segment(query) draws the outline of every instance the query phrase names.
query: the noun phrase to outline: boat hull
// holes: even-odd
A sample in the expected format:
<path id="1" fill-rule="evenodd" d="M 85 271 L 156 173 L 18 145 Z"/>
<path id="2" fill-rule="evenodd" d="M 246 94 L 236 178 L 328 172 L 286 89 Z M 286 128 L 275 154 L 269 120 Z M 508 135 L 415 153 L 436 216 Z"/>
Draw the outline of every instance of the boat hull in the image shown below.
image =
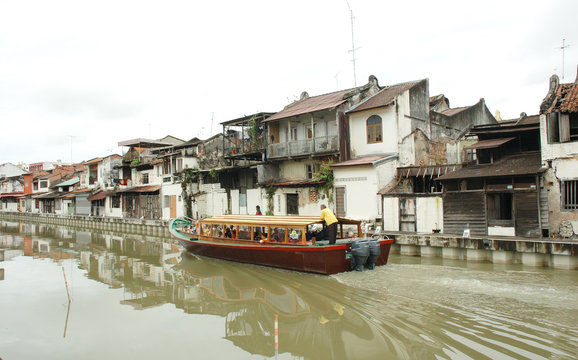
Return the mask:
<path id="1" fill-rule="evenodd" d="M 191 239 L 187 240 L 180 238 L 181 243 L 187 251 L 193 254 L 215 258 L 299 271 L 315 273 L 328 275 L 352 270 L 348 255 L 350 244 L 344 244 L 320 246 L 285 246 L 263 245 L 245 245 L 221 243 L 213 243 Z M 385 265 L 388 259 L 390 247 L 393 240 L 380 240 L 381 253 L 375 265 Z"/>

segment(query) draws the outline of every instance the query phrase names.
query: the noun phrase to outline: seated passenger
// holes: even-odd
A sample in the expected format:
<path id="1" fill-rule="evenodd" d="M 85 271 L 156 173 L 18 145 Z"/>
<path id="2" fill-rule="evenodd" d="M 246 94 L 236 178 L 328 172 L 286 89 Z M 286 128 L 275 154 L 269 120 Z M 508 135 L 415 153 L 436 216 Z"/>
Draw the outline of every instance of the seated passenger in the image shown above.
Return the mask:
<path id="1" fill-rule="evenodd" d="M 225 233 L 224 234 L 225 238 L 232 238 L 232 234 L 231 230 L 229 226 L 228 225 L 225 229 Z"/>

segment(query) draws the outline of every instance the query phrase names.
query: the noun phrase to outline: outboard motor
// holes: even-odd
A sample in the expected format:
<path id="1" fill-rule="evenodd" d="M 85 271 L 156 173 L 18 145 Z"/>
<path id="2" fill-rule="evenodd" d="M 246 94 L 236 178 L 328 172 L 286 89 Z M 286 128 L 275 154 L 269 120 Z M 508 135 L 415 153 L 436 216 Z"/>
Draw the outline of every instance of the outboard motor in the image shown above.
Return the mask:
<path id="1" fill-rule="evenodd" d="M 367 261 L 370 254 L 368 242 L 367 240 L 357 240 L 352 242 L 351 247 L 351 265 L 352 269 L 359 271 L 363 271 L 364 265 Z"/>
<path id="2" fill-rule="evenodd" d="M 369 256 L 366 263 L 366 267 L 371 270 L 375 269 L 375 264 L 380 255 L 380 251 L 381 249 L 379 239 L 372 239 L 368 241 Z"/>

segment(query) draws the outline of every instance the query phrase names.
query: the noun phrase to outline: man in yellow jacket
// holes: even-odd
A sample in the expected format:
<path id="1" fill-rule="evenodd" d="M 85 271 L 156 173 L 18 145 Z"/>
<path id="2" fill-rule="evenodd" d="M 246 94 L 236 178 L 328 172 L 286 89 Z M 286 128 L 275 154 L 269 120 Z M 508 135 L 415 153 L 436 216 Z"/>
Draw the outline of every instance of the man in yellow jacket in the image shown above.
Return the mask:
<path id="1" fill-rule="evenodd" d="M 320 207 L 321 211 L 320 218 L 325 221 L 326 226 L 323 230 L 321 238 L 329 240 L 329 244 L 335 244 L 336 242 L 337 225 L 338 221 L 334 213 L 328 208 L 323 204 Z"/>

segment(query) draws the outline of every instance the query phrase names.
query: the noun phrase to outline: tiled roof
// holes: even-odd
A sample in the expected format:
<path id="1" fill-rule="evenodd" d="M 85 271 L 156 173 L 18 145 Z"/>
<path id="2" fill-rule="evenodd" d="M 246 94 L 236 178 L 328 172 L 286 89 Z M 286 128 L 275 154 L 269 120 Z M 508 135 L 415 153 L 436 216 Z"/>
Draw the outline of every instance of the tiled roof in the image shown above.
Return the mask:
<path id="1" fill-rule="evenodd" d="M 84 165 L 89 165 L 100 162 L 103 160 L 100 156 L 99 158 L 95 158 L 85 162 Z"/>
<path id="2" fill-rule="evenodd" d="M 556 95 L 556 100 L 554 104 L 553 108 L 562 112 L 578 112 L 578 84 L 574 83 L 568 84 L 560 84 L 557 90 Z"/>
<path id="3" fill-rule="evenodd" d="M 386 87 L 365 101 L 354 107 L 346 113 L 348 114 L 367 110 L 386 106 L 390 105 L 393 101 L 395 97 L 399 95 L 405 91 L 410 89 L 414 86 L 420 82 L 425 80 L 416 81 L 399 84 Z"/>
<path id="4" fill-rule="evenodd" d="M 289 105 L 283 110 L 267 118 L 262 122 L 268 122 L 273 120 L 277 120 L 323 110 L 335 108 L 346 101 L 345 95 L 352 91 L 349 88 L 348 90 L 344 90 L 327 94 L 316 96 L 306 98 Z"/>

